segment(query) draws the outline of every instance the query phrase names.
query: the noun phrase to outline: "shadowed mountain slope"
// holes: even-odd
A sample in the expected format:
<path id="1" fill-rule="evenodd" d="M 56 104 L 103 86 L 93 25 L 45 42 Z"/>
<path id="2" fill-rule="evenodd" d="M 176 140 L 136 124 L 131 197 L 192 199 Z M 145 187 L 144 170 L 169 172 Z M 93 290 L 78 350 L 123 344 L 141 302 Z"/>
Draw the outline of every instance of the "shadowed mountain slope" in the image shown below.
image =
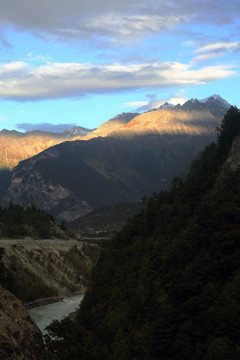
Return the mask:
<path id="1" fill-rule="evenodd" d="M 48 211 L 59 220 L 71 221 L 90 212 L 93 208 L 124 202 L 133 202 L 138 201 L 144 196 L 149 196 L 152 192 L 167 188 L 173 176 L 177 175 L 186 168 L 197 153 L 207 144 L 216 138 L 216 129 L 219 125 L 221 119 L 213 115 L 210 108 L 206 107 L 205 103 L 193 99 L 178 109 L 174 108 L 154 110 L 134 117 L 135 114 L 124 113 L 102 125 L 104 137 L 99 137 L 84 141 L 77 141 L 65 142 L 48 149 L 30 159 L 21 162 L 13 171 L 9 188 L 4 194 L 1 204 L 5 205 L 12 201 L 27 206 L 33 202 L 38 207 Z M 215 107 L 221 109 L 223 105 L 223 99 L 218 107 L 219 99 L 213 100 Z M 116 129 L 109 134 L 108 130 Z"/>
<path id="2" fill-rule="evenodd" d="M 50 329 L 53 341 L 48 337 L 50 355 L 59 360 L 69 358 L 87 360 L 113 359 L 126 360 L 136 359 L 141 360 L 214 360 L 235 360 L 240 358 L 239 340 L 240 304 L 240 266 L 239 262 L 240 250 L 240 206 L 240 111 L 235 108 L 230 108 L 223 120 L 217 143 L 210 143 L 193 162 L 185 181 L 175 177 L 170 191 L 162 191 L 149 199 L 146 209 L 128 221 L 127 225 L 105 248 L 100 259 L 93 272 L 91 284 L 82 302 L 75 323 L 65 320 L 60 324 L 56 321 Z"/>
<path id="3" fill-rule="evenodd" d="M 173 176 L 180 173 L 203 147 L 213 139 L 215 134 L 190 136 L 186 135 L 169 135 L 165 136 L 153 135 L 138 137 L 127 140 L 116 138 L 100 138 L 84 141 L 66 142 L 49 149 L 30 159 L 24 161 L 14 168 L 9 188 L 4 195 L 3 204 L 7 204 L 12 201 L 19 203 L 24 206 L 34 203 L 38 207 L 51 213 L 58 219 L 70 221 L 89 212 L 93 209 L 105 205 L 111 205 L 121 202 L 138 201 L 144 196 L 148 196 L 155 190 L 165 189 L 169 184 Z"/>

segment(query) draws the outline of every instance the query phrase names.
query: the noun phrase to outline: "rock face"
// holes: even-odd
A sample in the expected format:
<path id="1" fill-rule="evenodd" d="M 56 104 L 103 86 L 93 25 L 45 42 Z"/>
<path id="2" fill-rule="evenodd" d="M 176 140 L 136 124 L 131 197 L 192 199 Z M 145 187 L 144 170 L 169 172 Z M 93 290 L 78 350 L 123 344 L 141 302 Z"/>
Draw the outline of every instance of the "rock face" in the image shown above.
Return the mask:
<path id="1" fill-rule="evenodd" d="M 228 159 L 227 162 L 230 166 L 233 171 L 237 170 L 240 166 L 240 136 L 237 136 L 234 140 L 232 146 L 230 154 Z"/>
<path id="2" fill-rule="evenodd" d="M 43 343 L 40 331 L 29 316 L 21 301 L 12 294 L 0 286 L 0 359 L 7 360 L 45 360 Z"/>
<path id="3" fill-rule="evenodd" d="M 64 297 L 85 292 L 91 269 L 98 259 L 100 252 L 100 247 L 96 244 L 90 244 L 73 240 L 52 239 L 48 240 L 16 239 L 5 239 L 0 241 L 1 261 L 0 260 L 1 271 L 0 276 L 1 284 L 8 289 L 24 302 L 34 301 L 40 298 L 59 297 Z"/>

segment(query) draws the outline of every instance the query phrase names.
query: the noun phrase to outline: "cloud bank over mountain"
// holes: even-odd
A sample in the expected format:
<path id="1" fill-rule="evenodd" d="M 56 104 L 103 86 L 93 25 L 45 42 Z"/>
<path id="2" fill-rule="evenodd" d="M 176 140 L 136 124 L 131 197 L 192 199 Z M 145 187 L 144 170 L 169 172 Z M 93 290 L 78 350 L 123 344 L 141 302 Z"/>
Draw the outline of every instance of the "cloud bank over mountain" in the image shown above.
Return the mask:
<path id="1" fill-rule="evenodd" d="M 123 65 L 117 63 L 101 65 L 74 63 L 53 63 L 33 68 L 26 63 L 22 62 L 11 62 L 0 66 L 0 98 L 8 100 L 20 101 L 65 98 L 83 96 L 87 94 L 97 94 L 127 90 L 145 89 L 157 87 L 167 87 L 193 85 L 208 83 L 214 80 L 219 80 L 234 74 L 233 70 L 227 66 L 222 65 L 203 67 L 199 69 L 193 69 L 188 65 L 177 62 L 159 62 L 151 64 Z"/>

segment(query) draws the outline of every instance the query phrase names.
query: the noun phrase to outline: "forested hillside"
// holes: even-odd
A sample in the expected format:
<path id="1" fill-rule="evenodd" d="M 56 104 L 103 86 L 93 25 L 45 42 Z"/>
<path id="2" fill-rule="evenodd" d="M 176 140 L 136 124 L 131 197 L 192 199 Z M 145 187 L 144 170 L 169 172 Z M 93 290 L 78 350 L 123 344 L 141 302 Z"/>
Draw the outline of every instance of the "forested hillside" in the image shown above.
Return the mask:
<path id="1" fill-rule="evenodd" d="M 45 298 L 55 297 L 55 300 L 60 297 L 65 297 L 85 292 L 92 267 L 98 260 L 101 249 L 97 244 L 90 244 L 73 239 L 71 231 L 67 230 L 64 225 L 58 226 L 50 215 L 32 205 L 25 209 L 17 204 L 11 204 L 8 208 L 0 209 L 0 285 L 11 292 L 17 297 L 23 301 L 27 302 Z"/>
<path id="2" fill-rule="evenodd" d="M 56 337 L 52 340 L 48 339 L 49 359 L 115 360 L 221 360 L 225 359 L 232 360 L 240 359 L 240 239 L 240 169 L 233 170 L 229 157 L 233 140 L 239 134 L 240 124 L 240 111 L 232 106 L 225 116 L 219 130 L 218 141 L 209 145 L 193 163 L 185 182 L 178 178 L 173 179 L 171 191 L 164 191 L 151 197 L 145 210 L 128 221 L 125 227 L 105 249 L 93 273 L 89 289 L 82 303 L 75 323 L 65 319 L 61 324 L 53 323 L 50 332 Z"/>
<path id="3" fill-rule="evenodd" d="M 67 235 L 66 229 L 62 229 L 56 225 L 52 216 L 48 214 L 42 210 L 38 209 L 33 205 L 30 206 L 25 209 L 20 205 L 11 203 L 7 208 L 0 208 L 0 237 L 13 238 L 19 238 L 29 236 L 35 238 L 49 238 L 54 237 L 63 238 L 67 238 L 70 233 Z"/>

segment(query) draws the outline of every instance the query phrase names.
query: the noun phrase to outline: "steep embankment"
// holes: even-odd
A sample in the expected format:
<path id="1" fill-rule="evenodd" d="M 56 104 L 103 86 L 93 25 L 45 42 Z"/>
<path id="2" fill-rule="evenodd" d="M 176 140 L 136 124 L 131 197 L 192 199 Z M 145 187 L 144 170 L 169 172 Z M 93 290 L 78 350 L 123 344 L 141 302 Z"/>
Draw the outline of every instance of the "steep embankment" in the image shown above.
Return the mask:
<path id="1" fill-rule="evenodd" d="M 53 239 L 45 240 L 19 239 L 5 239 L 0 241 L 1 261 L 0 260 L 1 271 L 0 278 L 2 286 L 6 287 L 19 298 L 24 301 L 32 301 L 40 298 L 69 296 L 68 295 L 85 292 L 92 266 L 97 262 L 100 252 L 100 246 L 81 242 L 74 240 Z"/>
<path id="2" fill-rule="evenodd" d="M 12 294 L 0 286 L 0 358 L 6 360 L 45 360 L 43 343 L 40 331 L 30 318 L 28 313 L 24 307 L 21 301 Z"/>

